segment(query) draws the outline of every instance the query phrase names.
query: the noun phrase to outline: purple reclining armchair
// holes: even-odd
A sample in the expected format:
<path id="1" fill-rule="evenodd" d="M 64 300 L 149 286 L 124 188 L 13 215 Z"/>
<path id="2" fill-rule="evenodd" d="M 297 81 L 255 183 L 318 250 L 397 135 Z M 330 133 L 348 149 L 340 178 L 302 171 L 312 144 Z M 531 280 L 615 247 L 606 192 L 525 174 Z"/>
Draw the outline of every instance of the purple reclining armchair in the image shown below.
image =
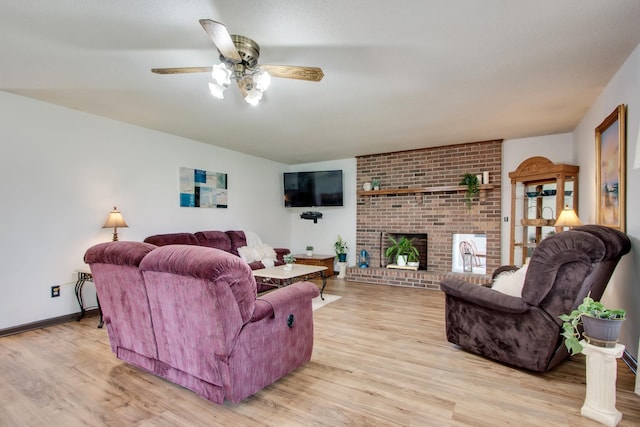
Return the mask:
<path id="1" fill-rule="evenodd" d="M 139 317 L 139 311 L 148 311 L 153 335 L 144 340 L 155 345 L 156 357 L 148 357 L 154 351 L 147 351 L 139 357 L 143 364 L 133 356 L 125 360 L 168 380 L 185 387 L 220 405 L 226 400 L 236 403 L 255 393 L 309 361 L 313 346 L 313 320 L 311 299 L 319 294 L 318 286 L 309 282 L 299 282 L 257 298 L 256 283 L 249 266 L 239 258 L 220 250 L 200 246 L 170 245 L 153 249 L 142 258 L 139 267 L 146 291 L 145 295 L 137 295 L 137 304 L 130 306 L 128 312 L 120 312 L 116 318 L 114 304 L 103 307 L 107 329 L 111 331 L 109 324 L 120 321 L 120 317 Z M 109 268 L 100 265 L 111 263 L 112 259 L 100 259 L 100 251 L 93 247 L 87 251 L 85 258 L 91 267 L 101 303 L 107 300 L 118 302 L 129 289 L 125 286 L 112 286 L 120 277 L 121 264 L 115 263 Z M 127 329 L 119 329 L 109 340 L 132 347 L 138 338 Z M 135 349 L 126 348 L 115 353 L 119 358 L 121 354 L 137 353 Z M 124 243 L 143 245 L 135 242 L 111 242 L 103 244 L 108 246 Z M 124 333 L 127 337 L 119 337 L 116 333 Z M 115 291 L 120 295 L 108 295 Z"/>
<path id="2" fill-rule="evenodd" d="M 562 321 L 558 317 L 575 309 L 589 292 L 594 299 L 600 299 L 618 262 L 631 248 L 630 240 L 625 234 L 614 229 L 595 225 L 584 225 L 546 238 L 538 245 L 531 258 L 524 282 L 521 298 L 503 294 L 488 287 L 476 285 L 454 277 L 443 280 L 440 284 L 446 296 L 446 335 L 448 340 L 468 351 L 510 365 L 538 372 L 547 372 L 569 356 L 560 334 Z"/>

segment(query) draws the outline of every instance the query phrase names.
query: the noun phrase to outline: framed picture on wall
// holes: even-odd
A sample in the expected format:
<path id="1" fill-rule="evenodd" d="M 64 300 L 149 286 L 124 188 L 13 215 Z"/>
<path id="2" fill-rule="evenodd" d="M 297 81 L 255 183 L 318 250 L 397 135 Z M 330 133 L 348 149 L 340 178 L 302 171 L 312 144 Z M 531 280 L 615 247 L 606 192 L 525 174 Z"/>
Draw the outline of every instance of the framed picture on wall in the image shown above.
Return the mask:
<path id="1" fill-rule="evenodd" d="M 596 143 L 596 204 L 596 224 L 612 227 L 624 232 L 626 221 L 626 199 L 625 195 L 626 173 L 626 127 L 625 122 L 626 110 L 625 105 L 621 104 L 595 129 Z"/>

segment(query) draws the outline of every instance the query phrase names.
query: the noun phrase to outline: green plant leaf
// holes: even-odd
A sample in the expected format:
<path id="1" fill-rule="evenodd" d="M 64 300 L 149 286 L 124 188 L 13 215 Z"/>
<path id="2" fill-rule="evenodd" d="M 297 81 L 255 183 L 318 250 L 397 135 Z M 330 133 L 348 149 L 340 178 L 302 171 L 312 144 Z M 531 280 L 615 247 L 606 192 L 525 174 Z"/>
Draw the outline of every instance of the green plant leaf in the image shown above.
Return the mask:
<path id="1" fill-rule="evenodd" d="M 622 309 L 606 309 L 602 303 L 591 298 L 589 293 L 578 307 L 569 314 L 563 314 L 558 316 L 563 322 L 560 335 L 565 338 L 565 345 L 571 354 L 576 354 L 581 352 L 583 348 L 579 341 L 581 337 L 579 327 L 582 322 L 582 317 L 585 316 L 608 319 L 624 319 L 626 312 Z"/>

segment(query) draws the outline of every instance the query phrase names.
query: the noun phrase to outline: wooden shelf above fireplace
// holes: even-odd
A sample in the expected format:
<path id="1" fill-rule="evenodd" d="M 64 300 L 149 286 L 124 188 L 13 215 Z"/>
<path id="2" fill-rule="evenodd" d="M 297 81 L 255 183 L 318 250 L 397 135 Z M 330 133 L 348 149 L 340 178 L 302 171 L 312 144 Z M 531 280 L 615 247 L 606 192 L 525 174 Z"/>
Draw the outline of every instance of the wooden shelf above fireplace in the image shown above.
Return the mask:
<path id="1" fill-rule="evenodd" d="M 412 194 L 425 193 L 461 192 L 467 190 L 466 186 L 438 186 L 436 187 L 408 188 L 391 188 L 387 189 L 366 191 L 362 190 L 357 191 L 357 196 L 361 196 L 365 197 L 369 196 L 386 195 Z M 492 190 L 496 187 L 492 184 L 483 184 L 479 186 L 480 192 Z"/>

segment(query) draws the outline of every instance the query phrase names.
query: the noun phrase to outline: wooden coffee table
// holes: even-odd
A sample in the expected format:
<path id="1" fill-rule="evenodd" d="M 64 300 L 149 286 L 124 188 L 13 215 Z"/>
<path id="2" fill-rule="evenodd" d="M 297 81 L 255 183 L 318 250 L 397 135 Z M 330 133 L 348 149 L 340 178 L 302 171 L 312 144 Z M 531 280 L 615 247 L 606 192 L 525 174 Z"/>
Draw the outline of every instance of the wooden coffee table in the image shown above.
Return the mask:
<path id="1" fill-rule="evenodd" d="M 323 266 L 318 266 L 298 264 L 293 264 L 292 270 L 286 270 L 284 265 L 261 269 L 253 270 L 253 276 L 265 279 L 266 282 L 275 284 L 276 286 L 281 287 L 287 286 L 295 282 L 308 279 L 314 276 L 319 276 L 322 280 L 322 287 L 320 293 L 321 299 L 324 300 L 323 293 L 324 289 L 326 286 L 326 279 L 325 272 L 328 268 Z"/>

